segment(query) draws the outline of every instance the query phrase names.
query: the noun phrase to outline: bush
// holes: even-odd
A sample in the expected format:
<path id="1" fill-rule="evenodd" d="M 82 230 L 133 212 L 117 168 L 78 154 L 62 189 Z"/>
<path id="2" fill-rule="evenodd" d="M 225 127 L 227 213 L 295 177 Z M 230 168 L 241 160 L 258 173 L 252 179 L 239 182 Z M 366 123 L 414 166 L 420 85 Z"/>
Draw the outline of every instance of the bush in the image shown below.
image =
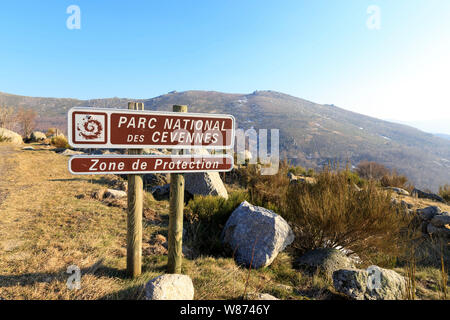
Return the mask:
<path id="1" fill-rule="evenodd" d="M 49 128 L 46 133 L 46 136 L 49 137 L 55 134 L 56 134 L 57 130 L 56 128 Z"/>
<path id="2" fill-rule="evenodd" d="M 378 162 L 361 161 L 357 166 L 356 171 L 357 173 L 361 178 L 369 180 L 370 179 L 380 180 L 383 176 L 388 175 L 390 174 L 390 170 L 381 164 L 377 163 Z"/>
<path id="3" fill-rule="evenodd" d="M 351 170 L 344 170 L 346 171 L 342 171 L 342 174 L 346 175 L 347 181 L 348 183 L 352 183 L 356 185 L 361 188 L 367 185 L 367 180 L 364 179 L 359 176 L 358 173 L 350 171 Z"/>
<path id="4" fill-rule="evenodd" d="M 294 166 L 290 168 L 289 168 L 288 172 L 289 172 L 297 176 L 302 176 L 306 175 L 306 169 L 300 166 Z"/>
<path id="5" fill-rule="evenodd" d="M 399 212 L 397 208 L 392 205 L 390 195 L 378 189 L 374 182 L 368 182 L 367 187 L 358 192 L 348 184 L 348 171 L 332 172 L 326 169 L 316 177 L 318 183 L 314 184 L 305 183 L 292 185 L 288 190 L 284 206 L 281 211 L 283 216 L 290 222 L 296 236 L 293 247 L 301 253 L 312 249 L 326 247 L 334 248 L 343 247 L 356 253 L 361 257 L 368 259 L 375 254 L 383 253 L 391 255 L 399 251 L 401 229 L 407 226 L 410 219 Z"/>
<path id="6" fill-rule="evenodd" d="M 399 243 L 402 228 L 407 226 L 410 219 L 402 214 L 398 207 L 392 206 L 390 195 L 379 189 L 374 181 L 366 181 L 348 170 L 332 171 L 327 167 L 321 172 L 316 175 L 316 183 L 296 183 L 290 184 L 285 173 L 290 169 L 280 164 L 280 171 L 274 176 L 254 176 L 250 179 L 249 192 L 252 203 L 268 208 L 278 213 L 286 219 L 291 226 L 295 234 L 293 248 L 300 254 L 313 249 L 325 247 L 344 247 L 358 254 L 362 258 L 372 258 L 379 254 L 394 255 L 401 249 Z M 360 191 L 354 189 L 352 183 L 366 186 Z"/>
<path id="7" fill-rule="evenodd" d="M 405 189 L 411 192 L 414 188 L 414 186 L 408 182 L 408 178 L 406 176 L 398 174 L 395 169 L 391 170 L 387 168 L 381 164 L 375 162 L 361 161 L 357 167 L 356 172 L 361 178 L 369 180 L 374 180 L 379 182 L 381 186 L 386 187 L 396 187 Z"/>
<path id="8" fill-rule="evenodd" d="M 187 221 L 186 226 L 186 244 L 198 254 L 215 255 L 220 255 L 224 253 L 224 248 L 220 239 L 220 235 L 230 215 L 243 201 L 248 200 L 248 193 L 240 191 L 235 191 L 230 194 L 228 199 L 215 196 L 195 196 L 188 204 L 185 209 L 185 216 Z"/>
<path id="9" fill-rule="evenodd" d="M 408 183 L 408 179 L 406 176 L 397 174 L 396 170 L 394 170 L 389 174 L 385 175 L 381 178 L 380 182 L 383 187 L 396 187 L 406 189 L 410 191 L 412 191 L 414 187 Z"/>
<path id="10" fill-rule="evenodd" d="M 58 135 L 58 136 L 52 138 L 51 140 L 51 144 L 57 148 L 70 148 L 66 137 L 62 135 Z"/>
<path id="11" fill-rule="evenodd" d="M 450 185 L 446 184 L 446 185 L 440 187 L 439 190 L 439 194 L 445 201 L 450 202 Z"/>

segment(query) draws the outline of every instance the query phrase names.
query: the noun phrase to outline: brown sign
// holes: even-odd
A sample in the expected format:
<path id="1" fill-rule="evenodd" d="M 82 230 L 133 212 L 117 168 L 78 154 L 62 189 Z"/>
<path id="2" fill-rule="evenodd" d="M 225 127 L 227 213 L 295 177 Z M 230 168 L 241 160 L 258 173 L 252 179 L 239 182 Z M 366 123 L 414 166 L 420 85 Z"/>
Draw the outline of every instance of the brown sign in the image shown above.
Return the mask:
<path id="1" fill-rule="evenodd" d="M 114 109 L 80 108 L 76 107 L 69 110 L 68 115 L 68 132 L 69 144 L 75 148 L 160 148 L 183 149 L 201 148 L 220 149 L 233 149 L 235 122 L 233 115 L 204 114 L 144 111 Z"/>
<path id="2" fill-rule="evenodd" d="M 214 171 L 221 172 L 230 171 L 233 167 L 233 158 L 228 155 L 170 155 L 101 155 L 97 156 L 74 156 L 69 159 L 69 171 L 73 174 L 135 174 L 158 173 L 178 173 L 197 172 Z"/>

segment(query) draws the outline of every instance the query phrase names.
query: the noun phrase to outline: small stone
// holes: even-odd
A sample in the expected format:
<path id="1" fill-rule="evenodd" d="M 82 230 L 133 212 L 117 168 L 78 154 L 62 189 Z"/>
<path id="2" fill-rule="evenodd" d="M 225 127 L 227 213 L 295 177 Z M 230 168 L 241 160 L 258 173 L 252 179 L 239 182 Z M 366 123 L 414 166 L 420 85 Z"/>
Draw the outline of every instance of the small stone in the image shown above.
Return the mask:
<path id="1" fill-rule="evenodd" d="M 146 284 L 145 289 L 145 298 L 148 300 L 193 300 L 194 296 L 194 287 L 192 281 L 190 277 L 186 275 L 176 274 L 166 274 L 157 277 L 151 280 Z"/>

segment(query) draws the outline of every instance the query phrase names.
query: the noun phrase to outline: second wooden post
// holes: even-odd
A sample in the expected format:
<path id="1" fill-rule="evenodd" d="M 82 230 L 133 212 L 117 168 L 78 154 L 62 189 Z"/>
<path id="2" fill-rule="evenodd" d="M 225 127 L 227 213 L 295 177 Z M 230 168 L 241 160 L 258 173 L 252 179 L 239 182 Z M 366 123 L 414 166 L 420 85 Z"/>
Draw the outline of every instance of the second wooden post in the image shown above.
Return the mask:
<path id="1" fill-rule="evenodd" d="M 170 215 L 169 220 L 168 243 L 168 258 L 167 273 L 181 273 L 182 255 L 182 245 L 183 223 L 184 199 L 184 194 L 185 184 L 184 175 L 179 173 L 172 173 L 170 177 Z M 173 112 L 187 112 L 187 105 L 173 105 Z"/>
<path id="2" fill-rule="evenodd" d="M 130 277 L 138 277 L 141 273 L 142 247 L 142 232 L 143 198 L 143 175 L 128 174 L 128 197 L 127 226 L 127 272 Z M 140 103 L 128 102 L 128 109 L 135 110 L 144 110 L 144 104 Z M 131 155 L 142 154 L 142 149 L 128 149 L 128 154 Z"/>

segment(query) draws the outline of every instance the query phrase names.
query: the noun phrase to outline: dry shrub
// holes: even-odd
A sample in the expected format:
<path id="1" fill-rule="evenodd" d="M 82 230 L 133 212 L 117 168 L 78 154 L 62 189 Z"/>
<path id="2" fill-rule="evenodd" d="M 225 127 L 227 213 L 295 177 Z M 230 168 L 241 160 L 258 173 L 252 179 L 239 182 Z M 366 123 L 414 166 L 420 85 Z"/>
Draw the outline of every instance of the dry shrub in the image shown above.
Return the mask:
<path id="1" fill-rule="evenodd" d="M 262 175 L 254 168 L 249 168 L 248 173 L 249 177 L 248 190 L 251 202 L 256 205 L 263 206 L 278 213 L 282 207 L 290 184 L 290 180 L 287 175 L 290 168 L 287 162 L 285 161 L 280 163 L 278 172 L 274 175 Z"/>
<path id="2" fill-rule="evenodd" d="M 346 171 L 332 172 L 326 169 L 318 175 L 316 184 L 309 184 L 305 183 L 292 185 L 288 190 L 282 213 L 292 226 L 296 237 L 293 245 L 298 251 L 303 252 L 312 249 L 324 247 L 342 247 L 357 253 L 360 257 L 368 259 L 375 254 L 384 253 L 390 255 L 400 251 L 401 230 L 408 225 L 410 218 L 401 213 L 398 209 L 392 205 L 390 195 L 378 189 L 375 183 L 370 182 L 360 192 L 349 186 Z"/>
<path id="3" fill-rule="evenodd" d="M 358 165 L 356 171 L 359 177 L 363 179 L 372 180 L 378 181 L 383 187 L 396 187 L 405 189 L 411 192 L 414 188 L 414 186 L 408 182 L 408 178 L 405 176 L 397 173 L 396 169 L 392 170 L 377 162 L 361 161 Z"/>
<path id="4" fill-rule="evenodd" d="M 439 188 L 439 194 L 445 201 L 450 202 L 450 185 L 446 184 L 447 185 L 441 186 Z"/>
<path id="5" fill-rule="evenodd" d="M 48 137 L 56 134 L 57 130 L 56 128 L 49 128 L 46 133 L 47 138 Z"/>
<path id="6" fill-rule="evenodd" d="M 390 173 L 383 176 L 380 181 L 382 186 L 385 187 L 396 187 L 405 189 L 411 192 L 414 188 L 414 186 L 409 183 L 407 177 L 403 175 L 398 174 L 395 169 L 390 172 Z"/>
<path id="7" fill-rule="evenodd" d="M 390 174 L 390 170 L 383 165 L 376 162 L 364 160 L 360 162 L 357 166 L 356 171 L 359 176 L 364 179 L 371 180 L 371 179 L 380 180 L 383 176 L 388 175 Z"/>
<path id="8" fill-rule="evenodd" d="M 362 258 L 368 258 L 374 260 L 377 255 L 384 253 L 393 256 L 400 251 L 401 230 L 409 224 L 410 218 L 406 216 L 397 207 L 392 205 L 390 195 L 379 189 L 374 181 L 364 181 L 365 187 L 360 191 L 353 187 L 356 177 L 348 170 L 339 170 L 331 171 L 328 167 L 316 175 L 317 183 L 290 183 L 286 175 L 290 168 L 284 163 L 277 174 L 272 176 L 262 176 L 254 172 L 249 184 L 249 190 L 251 201 L 255 204 L 271 209 L 283 216 L 290 224 L 296 236 L 292 247 L 300 254 L 312 249 L 326 247 L 343 247 L 356 253 Z"/>
<path id="9" fill-rule="evenodd" d="M 58 135 L 58 136 L 52 138 L 51 140 L 51 144 L 57 148 L 70 148 L 66 137 L 62 135 Z"/>

